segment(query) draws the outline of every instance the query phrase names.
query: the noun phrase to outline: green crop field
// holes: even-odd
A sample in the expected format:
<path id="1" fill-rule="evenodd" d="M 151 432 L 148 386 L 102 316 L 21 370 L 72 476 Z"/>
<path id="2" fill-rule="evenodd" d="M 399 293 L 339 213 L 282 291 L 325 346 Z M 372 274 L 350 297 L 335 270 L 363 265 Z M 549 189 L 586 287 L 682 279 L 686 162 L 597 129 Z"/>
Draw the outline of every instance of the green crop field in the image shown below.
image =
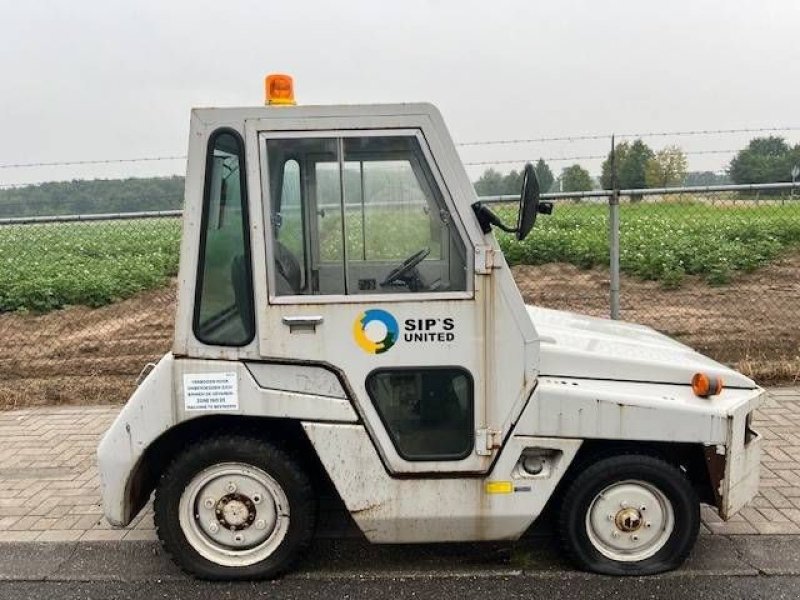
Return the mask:
<path id="1" fill-rule="evenodd" d="M 176 219 L 111 222 L 0 226 L 0 312 L 21 310 L 46 311 L 72 304 L 99 306 L 126 298 L 139 291 L 164 285 L 177 271 L 181 223 Z M 800 247 L 800 205 L 771 203 L 715 206 L 694 202 L 621 205 L 621 271 L 643 279 L 660 281 L 667 287 L 679 286 L 685 275 L 700 275 L 712 284 L 726 284 L 738 272 L 752 272 L 793 247 Z M 501 245 L 511 264 L 540 264 L 563 261 L 584 268 L 608 265 L 607 207 L 599 204 L 576 204 L 559 202 L 553 215 L 540 217 L 533 232 L 522 244 L 505 235 L 500 237 Z M 385 244 L 396 244 L 403 228 L 398 228 L 397 235 L 385 237 Z M 506 219 L 513 222 L 513 214 L 505 208 Z M 418 241 L 409 246 L 418 249 Z"/>
<path id="2" fill-rule="evenodd" d="M 700 275 L 710 284 L 727 284 L 737 272 L 752 272 L 775 258 L 790 247 L 800 245 L 800 204 L 756 203 L 750 202 L 717 206 L 696 202 L 646 203 L 624 204 L 620 205 L 620 266 L 622 272 L 647 280 L 660 281 L 666 287 L 678 287 L 685 275 Z M 532 234 L 521 243 L 506 235 L 500 236 L 500 243 L 510 264 L 543 264 L 553 262 L 568 262 L 584 269 L 609 264 L 608 207 L 600 204 L 574 204 L 559 202 L 552 216 L 540 216 Z M 506 208 L 507 219 L 511 220 L 511 212 Z"/>
<path id="3" fill-rule="evenodd" d="M 139 291 L 164 285 L 177 272 L 180 237 L 180 224 L 179 220 L 150 220 L 0 226 L 0 312 L 20 310 L 47 311 L 67 305 L 78 304 L 96 307 L 128 297 Z"/>

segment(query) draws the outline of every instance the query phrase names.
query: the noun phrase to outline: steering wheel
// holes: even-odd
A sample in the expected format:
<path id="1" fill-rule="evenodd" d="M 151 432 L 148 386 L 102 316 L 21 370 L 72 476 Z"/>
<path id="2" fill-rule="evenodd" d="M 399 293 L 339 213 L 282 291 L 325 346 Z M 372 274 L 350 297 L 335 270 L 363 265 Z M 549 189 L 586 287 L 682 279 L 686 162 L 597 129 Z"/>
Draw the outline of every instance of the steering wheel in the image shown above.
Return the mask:
<path id="1" fill-rule="evenodd" d="M 404 260 L 403 263 L 391 271 L 380 284 L 382 286 L 387 286 L 396 281 L 404 281 L 407 275 L 425 259 L 430 253 L 430 248 L 423 248 Z"/>

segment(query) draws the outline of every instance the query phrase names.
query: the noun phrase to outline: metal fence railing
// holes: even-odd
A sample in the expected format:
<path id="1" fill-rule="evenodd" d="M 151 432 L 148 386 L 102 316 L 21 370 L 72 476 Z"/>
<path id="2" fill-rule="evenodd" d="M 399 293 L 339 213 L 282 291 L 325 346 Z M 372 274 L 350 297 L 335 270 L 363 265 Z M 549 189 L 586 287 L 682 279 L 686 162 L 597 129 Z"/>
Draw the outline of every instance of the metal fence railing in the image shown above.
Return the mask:
<path id="1" fill-rule="evenodd" d="M 795 380 L 800 372 L 800 199 L 785 193 L 792 183 L 742 187 L 733 186 L 582 192 L 544 196 L 555 201 L 554 215 L 540 217 L 531 235 L 521 243 L 502 235 L 500 241 L 526 302 L 603 317 L 611 316 L 650 325 L 726 363 L 732 364 L 766 383 Z M 114 403 L 126 400 L 142 367 L 169 349 L 172 338 L 177 267 L 181 232 L 180 211 L 0 219 L 0 407 L 68 403 Z M 513 218 L 512 196 L 482 198 Z"/>

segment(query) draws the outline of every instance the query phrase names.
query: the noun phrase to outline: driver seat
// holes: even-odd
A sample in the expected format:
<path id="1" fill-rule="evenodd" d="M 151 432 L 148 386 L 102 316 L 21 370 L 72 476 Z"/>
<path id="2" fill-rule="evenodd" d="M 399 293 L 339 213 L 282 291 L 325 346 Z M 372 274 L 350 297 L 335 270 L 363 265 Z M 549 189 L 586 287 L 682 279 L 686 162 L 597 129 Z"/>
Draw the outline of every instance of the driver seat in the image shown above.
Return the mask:
<path id="1" fill-rule="evenodd" d="M 281 242 L 276 240 L 274 248 L 275 254 L 276 278 L 277 290 L 279 295 L 294 295 L 302 293 L 302 269 L 300 263 L 291 251 Z"/>

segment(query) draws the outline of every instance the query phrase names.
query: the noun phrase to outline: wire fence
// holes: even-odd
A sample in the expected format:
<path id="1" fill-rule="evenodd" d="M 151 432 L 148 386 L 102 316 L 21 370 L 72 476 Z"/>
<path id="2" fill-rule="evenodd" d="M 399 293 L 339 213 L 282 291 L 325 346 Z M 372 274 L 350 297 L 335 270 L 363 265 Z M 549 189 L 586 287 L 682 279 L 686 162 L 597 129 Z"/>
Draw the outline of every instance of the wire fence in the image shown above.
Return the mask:
<path id="1" fill-rule="evenodd" d="M 531 235 L 522 243 L 501 235 L 500 240 L 526 303 L 606 317 L 615 312 L 623 319 L 649 325 L 767 383 L 795 381 L 800 373 L 800 193 L 783 184 L 742 190 L 723 186 L 661 190 L 621 190 L 618 196 L 605 191 L 550 195 L 556 206 L 553 215 L 540 217 Z M 1 219 L 0 227 L 0 407 L 71 403 L 88 404 L 122 402 L 129 396 L 144 365 L 159 358 L 171 346 L 181 227 L 179 210 L 144 213 Z M 498 204 L 497 209 L 513 219 L 509 196 L 483 199 Z"/>

